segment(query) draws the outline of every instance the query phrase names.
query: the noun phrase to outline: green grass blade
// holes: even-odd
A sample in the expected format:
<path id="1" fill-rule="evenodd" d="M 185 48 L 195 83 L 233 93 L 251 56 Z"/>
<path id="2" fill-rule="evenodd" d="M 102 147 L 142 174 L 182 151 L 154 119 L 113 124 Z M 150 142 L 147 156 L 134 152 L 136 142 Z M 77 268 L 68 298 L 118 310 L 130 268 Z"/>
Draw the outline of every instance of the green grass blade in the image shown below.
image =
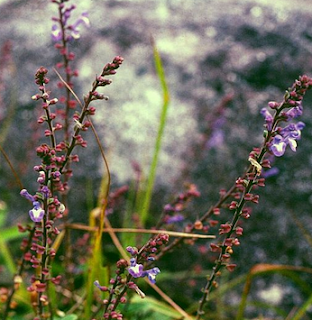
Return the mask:
<path id="1" fill-rule="evenodd" d="M 292 318 L 292 320 L 298 320 L 302 319 L 302 318 L 305 314 L 308 308 L 309 309 L 312 305 L 312 294 L 304 304 L 303 304 Z"/>
<path id="2" fill-rule="evenodd" d="M 1 200 L 0 201 L 0 228 L 3 227 L 6 221 L 7 217 L 7 206 L 5 202 Z"/>
<path id="3" fill-rule="evenodd" d="M 297 277 L 293 275 L 297 272 L 304 272 L 311 273 L 312 269 L 310 268 L 298 267 L 294 266 L 282 265 L 258 264 L 253 267 L 248 274 L 246 280 L 245 285 L 243 291 L 242 298 L 238 310 L 236 317 L 236 320 L 244 320 L 244 315 L 245 309 L 247 305 L 247 298 L 249 294 L 251 287 L 252 282 L 255 277 L 259 275 L 266 274 L 277 273 L 281 275 L 285 276 L 297 283 L 298 282 Z M 303 290 L 307 290 L 304 287 Z M 299 282 L 300 286 L 302 284 Z"/>
<path id="4" fill-rule="evenodd" d="M 131 303 L 128 307 L 129 319 L 135 318 L 135 316 L 138 312 L 141 314 L 145 315 L 144 319 L 160 319 L 164 320 L 181 319 L 181 315 L 178 311 L 174 309 L 169 305 L 163 302 L 150 297 L 145 297 L 143 300 L 136 295 L 131 299 Z M 193 317 L 189 316 L 188 319 L 196 319 Z"/>
<path id="5" fill-rule="evenodd" d="M 11 275 L 12 277 L 16 272 L 16 268 L 13 257 L 12 256 L 10 252 L 6 243 L 1 238 L 0 241 L 0 254 L 2 257 L 4 261 L 4 264 L 7 268 Z"/>
<path id="6" fill-rule="evenodd" d="M 161 59 L 156 46 L 153 42 L 154 59 L 156 71 L 162 87 L 163 95 L 163 103 L 159 125 L 158 132 L 155 144 L 154 153 L 152 161 L 149 172 L 144 200 L 143 201 L 141 210 L 140 215 L 142 226 L 146 222 L 151 200 L 155 179 L 158 161 L 159 155 L 161 148 L 162 139 L 167 118 L 167 115 L 170 98 L 169 91 L 166 81 L 165 74 L 162 63 Z"/>
<path id="7" fill-rule="evenodd" d="M 24 234 L 20 233 L 17 228 L 16 226 L 12 226 L 1 230 L 0 239 L 7 242 L 8 241 L 19 239 L 24 237 Z"/>
<path id="8" fill-rule="evenodd" d="M 94 227 L 98 225 L 98 231 L 93 233 L 93 239 L 91 240 L 92 250 L 92 255 L 88 261 L 88 265 L 86 279 L 86 298 L 84 310 L 84 318 L 89 319 L 91 315 L 91 310 L 93 302 L 94 290 L 94 281 L 99 280 L 103 285 L 104 278 L 107 278 L 107 269 L 102 267 L 103 263 L 102 248 L 102 233 L 104 225 L 104 219 L 107 202 L 107 192 L 108 184 L 106 175 L 104 175 L 102 179 L 101 185 L 98 198 L 98 205 L 95 209 L 90 212 L 89 221 L 89 226 Z M 96 222 L 98 218 L 99 222 Z"/>

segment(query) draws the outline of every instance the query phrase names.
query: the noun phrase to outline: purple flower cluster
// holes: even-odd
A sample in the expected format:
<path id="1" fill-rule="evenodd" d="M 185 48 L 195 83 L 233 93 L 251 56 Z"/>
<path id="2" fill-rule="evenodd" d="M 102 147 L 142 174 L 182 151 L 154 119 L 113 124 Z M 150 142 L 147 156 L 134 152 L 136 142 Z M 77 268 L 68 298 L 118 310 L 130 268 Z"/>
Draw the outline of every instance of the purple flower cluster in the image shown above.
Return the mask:
<path id="1" fill-rule="evenodd" d="M 156 275 L 160 273 L 160 269 L 156 267 L 153 268 L 148 270 L 143 270 L 143 265 L 137 263 L 137 259 L 133 257 L 133 258 L 130 259 L 130 265 L 128 268 L 129 275 L 130 274 L 135 278 L 143 277 L 147 276 L 149 280 L 152 284 L 155 284 L 156 282 Z"/>
<path id="2" fill-rule="evenodd" d="M 273 139 L 270 148 L 274 155 L 278 157 L 282 156 L 285 152 L 287 144 L 288 145 L 292 151 L 296 152 L 297 144 L 296 140 L 299 140 L 301 136 L 301 131 L 304 127 L 306 125 L 302 122 L 298 122 L 297 124 L 290 124 L 282 129 L 278 130 L 279 135 L 278 133 Z"/>
<path id="3" fill-rule="evenodd" d="M 65 7 L 64 3 L 60 3 L 59 7 L 61 11 L 61 18 L 53 18 L 53 22 L 54 21 L 59 23 L 52 26 L 52 34 L 51 32 L 52 40 L 56 42 L 63 40 L 63 34 L 62 29 L 68 30 L 68 34 L 64 40 L 69 41 L 75 40 L 80 38 L 80 28 L 79 30 L 80 25 L 84 25 L 86 27 L 90 27 L 90 23 L 87 12 L 82 13 L 75 23 L 71 24 L 68 24 L 68 21 L 71 15 L 71 12 L 76 8 L 75 4 L 68 7 Z M 55 1 L 51 2 L 59 3 L 60 2 Z"/>
<path id="4" fill-rule="evenodd" d="M 302 122 L 293 123 L 292 120 L 302 115 L 303 111 L 302 100 L 305 93 L 312 85 L 312 79 L 304 75 L 300 77 L 286 93 L 284 97 L 284 101 L 280 104 L 273 101 L 269 102 L 268 106 L 275 111 L 275 115 L 272 115 L 265 107 L 260 111 L 265 120 L 265 125 L 268 139 L 267 144 L 269 151 L 278 157 L 284 155 L 287 145 L 289 146 L 292 151 L 296 152 L 297 142 L 301 137 L 301 131 L 306 125 Z M 288 126 L 282 127 L 278 125 L 282 122 L 292 122 L 287 125 Z"/>
<path id="5" fill-rule="evenodd" d="M 128 271 L 131 276 L 135 278 L 145 277 L 147 276 L 150 282 L 153 284 L 156 282 L 156 277 L 160 272 L 160 268 L 156 267 L 146 270 L 144 270 L 143 261 L 154 261 L 155 259 L 154 255 L 160 248 L 169 241 L 169 236 L 166 234 L 159 234 L 150 240 L 140 251 L 135 247 L 128 246 L 126 250 L 130 253 L 132 257 L 130 260 L 130 266 L 128 267 Z"/>

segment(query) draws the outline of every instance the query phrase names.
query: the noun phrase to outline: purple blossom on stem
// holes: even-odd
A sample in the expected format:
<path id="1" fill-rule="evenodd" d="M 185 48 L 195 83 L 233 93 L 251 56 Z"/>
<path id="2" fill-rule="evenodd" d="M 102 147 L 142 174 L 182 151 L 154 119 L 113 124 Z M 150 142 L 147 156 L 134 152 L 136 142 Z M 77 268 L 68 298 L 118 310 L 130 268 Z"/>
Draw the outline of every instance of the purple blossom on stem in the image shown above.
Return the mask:
<path id="1" fill-rule="evenodd" d="M 52 40 L 55 42 L 57 42 L 61 40 L 62 38 L 62 33 L 60 27 L 57 25 L 53 25 L 52 28 L 51 37 L 52 35 Z"/>
<path id="2" fill-rule="evenodd" d="M 283 155 L 285 152 L 287 143 L 286 145 L 286 143 L 281 135 L 276 135 L 273 140 L 272 143 L 271 147 L 270 145 L 270 150 L 272 151 L 274 155 L 279 157 Z"/>
<path id="3" fill-rule="evenodd" d="M 135 247 L 128 246 L 126 249 L 132 256 L 134 256 L 138 254 L 138 249 Z"/>
<path id="4" fill-rule="evenodd" d="M 41 189 L 42 194 L 43 194 L 46 199 L 49 198 L 50 191 L 48 187 L 47 186 L 43 186 Z"/>
<path id="5" fill-rule="evenodd" d="M 156 267 L 153 268 L 148 270 L 143 270 L 143 265 L 141 264 L 137 264 L 136 258 L 131 258 L 130 261 L 130 267 L 128 267 L 128 270 L 129 274 L 135 278 L 143 277 L 147 276 L 149 280 L 152 284 L 155 284 L 156 282 L 156 277 L 159 272 L 160 274 L 160 269 Z"/>
<path id="6" fill-rule="evenodd" d="M 265 178 L 267 178 L 278 175 L 279 173 L 279 169 L 276 167 L 272 167 L 272 168 L 266 171 L 262 172 L 261 176 Z"/>
<path id="7" fill-rule="evenodd" d="M 302 103 L 300 102 L 298 105 L 290 109 L 286 112 L 283 115 L 286 117 L 286 121 L 289 121 L 293 119 L 294 118 L 298 117 L 302 115 L 303 111 Z"/>
<path id="8" fill-rule="evenodd" d="M 207 142 L 205 147 L 208 149 L 213 148 L 219 147 L 223 144 L 224 140 L 224 132 L 222 129 L 218 128 L 215 130 L 214 130 L 210 138 Z"/>
<path id="9" fill-rule="evenodd" d="M 45 213 L 45 212 L 41 207 L 40 202 L 36 201 L 34 201 L 33 204 L 34 207 L 29 212 L 30 217 L 32 221 L 36 222 L 40 222 L 42 220 Z"/>
<path id="10" fill-rule="evenodd" d="M 142 277 L 143 269 L 143 265 L 141 264 L 137 264 L 136 258 L 131 258 L 130 261 L 130 267 L 128 269 L 129 274 L 130 274 L 135 278 Z"/>
<path id="11" fill-rule="evenodd" d="M 271 145 L 270 148 L 274 155 L 279 157 L 283 155 L 285 153 L 286 147 L 288 144 L 292 151 L 296 152 L 297 144 L 296 140 L 299 140 L 301 137 L 301 131 L 304 127 L 306 125 L 302 122 L 298 122 L 297 124 L 290 124 L 284 128 L 279 130 L 279 134 L 274 137 Z"/>
<path id="12" fill-rule="evenodd" d="M 266 127 L 269 132 L 272 128 L 273 120 L 274 119 L 270 112 L 265 108 L 262 108 L 260 112 L 262 116 L 264 116 L 266 124 Z"/>
<path id="13" fill-rule="evenodd" d="M 45 213 L 45 212 L 41 207 L 41 205 L 39 201 L 37 201 L 35 197 L 28 193 L 29 192 L 25 189 L 22 189 L 20 193 L 20 195 L 27 199 L 27 200 L 31 201 L 33 205 L 33 209 L 30 210 L 29 213 L 31 220 L 35 222 L 39 222 L 42 220 Z"/>
<path id="14" fill-rule="evenodd" d="M 73 9 L 75 9 L 75 6 L 70 6 L 72 7 L 68 8 L 64 11 L 63 17 L 63 21 L 62 22 L 64 27 L 70 32 L 66 39 L 68 41 L 75 40 L 80 38 L 80 30 L 78 26 L 83 25 L 87 28 L 91 27 L 90 26 L 90 21 L 88 17 L 88 13 L 86 12 L 82 13 L 81 15 L 74 24 L 70 25 L 67 26 L 68 19 L 70 18 L 70 14 Z M 63 36 L 61 27 L 59 25 L 53 24 L 52 29 L 51 35 L 53 41 L 57 42 L 61 40 Z"/>
<path id="15" fill-rule="evenodd" d="M 90 21 L 88 17 L 88 13 L 87 12 L 83 12 L 85 13 L 82 13 L 78 20 L 72 25 L 68 26 L 68 28 L 71 32 L 69 38 L 69 40 L 75 39 L 79 39 L 80 38 L 80 34 L 79 25 L 83 25 L 87 28 L 91 27 L 90 26 Z"/>
<path id="16" fill-rule="evenodd" d="M 20 195 L 27 199 L 28 200 L 32 202 L 36 201 L 35 198 L 35 197 L 28 193 L 29 192 L 25 189 L 23 189 L 20 191 Z"/>
<path id="17" fill-rule="evenodd" d="M 170 224 L 180 222 L 184 220 L 184 216 L 181 214 L 176 214 L 172 216 L 167 215 L 166 217 L 165 215 L 164 221 L 166 224 Z"/>

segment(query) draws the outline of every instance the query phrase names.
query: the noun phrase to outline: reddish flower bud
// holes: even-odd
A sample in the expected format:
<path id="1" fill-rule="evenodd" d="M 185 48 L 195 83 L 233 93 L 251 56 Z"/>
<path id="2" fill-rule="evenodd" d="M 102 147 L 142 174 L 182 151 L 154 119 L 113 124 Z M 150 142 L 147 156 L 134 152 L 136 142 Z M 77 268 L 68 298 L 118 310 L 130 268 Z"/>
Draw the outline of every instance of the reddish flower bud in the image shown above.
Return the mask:
<path id="1" fill-rule="evenodd" d="M 213 208 L 213 214 L 216 215 L 220 215 L 220 208 Z"/>
<path id="2" fill-rule="evenodd" d="M 211 243 L 210 246 L 212 252 L 221 252 L 221 248 L 217 245 L 213 243 Z"/>
<path id="3" fill-rule="evenodd" d="M 236 227 L 235 232 L 237 236 L 241 236 L 243 233 L 243 228 L 241 227 Z"/>
<path id="4" fill-rule="evenodd" d="M 236 266 L 236 264 L 228 264 L 226 267 L 226 269 L 230 272 L 234 271 L 234 270 Z"/>
<path id="5" fill-rule="evenodd" d="M 232 201 L 230 205 L 229 206 L 230 211 L 231 210 L 235 210 L 237 207 L 237 202 L 236 201 Z"/>
<path id="6" fill-rule="evenodd" d="M 220 227 L 219 232 L 220 236 L 222 234 L 229 233 L 231 229 L 231 225 L 227 223 L 225 224 L 221 224 Z"/>

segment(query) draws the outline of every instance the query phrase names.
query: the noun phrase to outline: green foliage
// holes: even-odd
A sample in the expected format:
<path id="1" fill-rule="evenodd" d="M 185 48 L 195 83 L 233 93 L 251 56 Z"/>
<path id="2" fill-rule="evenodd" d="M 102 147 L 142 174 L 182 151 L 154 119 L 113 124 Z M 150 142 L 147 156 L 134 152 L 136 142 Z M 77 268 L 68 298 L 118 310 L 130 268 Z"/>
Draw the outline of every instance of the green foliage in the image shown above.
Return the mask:
<path id="1" fill-rule="evenodd" d="M 142 225 L 146 225 L 145 224 L 150 206 L 151 199 L 154 186 L 159 155 L 161 149 L 161 145 L 165 126 L 167 118 L 167 115 L 170 98 L 169 94 L 169 90 L 166 81 L 165 74 L 160 55 L 155 44 L 153 44 L 154 56 L 154 60 L 157 74 L 159 78 L 162 87 L 163 95 L 163 102 L 158 131 L 158 132 L 155 144 L 153 159 L 150 168 L 144 197 L 141 208 L 140 217 Z"/>
<path id="2" fill-rule="evenodd" d="M 165 303 L 150 297 L 146 297 L 142 299 L 137 296 L 135 296 L 131 299 L 131 303 L 125 309 L 125 314 L 132 320 L 142 320 L 140 319 L 157 320 L 161 319 L 164 320 L 171 320 L 181 318 L 181 314 L 169 305 Z M 190 319 L 196 319 L 191 317 Z"/>
<path id="3" fill-rule="evenodd" d="M 78 316 L 74 314 L 70 314 L 72 315 L 67 315 L 63 317 L 56 317 L 53 319 L 58 320 L 77 320 L 78 318 Z"/>
<path id="4" fill-rule="evenodd" d="M 0 233 L 0 256 L 3 260 L 4 264 L 11 275 L 15 273 L 16 269 L 15 262 L 10 250 L 9 251 L 8 243 L 9 241 L 17 239 L 22 237 L 23 235 L 19 233 L 16 227 L 17 226 L 7 227 L 9 228 L 4 228 L 5 220 L 6 222 L 8 212 L 6 204 L 2 201 L 0 203 L 0 228 L 2 228 L 1 232 Z"/>

